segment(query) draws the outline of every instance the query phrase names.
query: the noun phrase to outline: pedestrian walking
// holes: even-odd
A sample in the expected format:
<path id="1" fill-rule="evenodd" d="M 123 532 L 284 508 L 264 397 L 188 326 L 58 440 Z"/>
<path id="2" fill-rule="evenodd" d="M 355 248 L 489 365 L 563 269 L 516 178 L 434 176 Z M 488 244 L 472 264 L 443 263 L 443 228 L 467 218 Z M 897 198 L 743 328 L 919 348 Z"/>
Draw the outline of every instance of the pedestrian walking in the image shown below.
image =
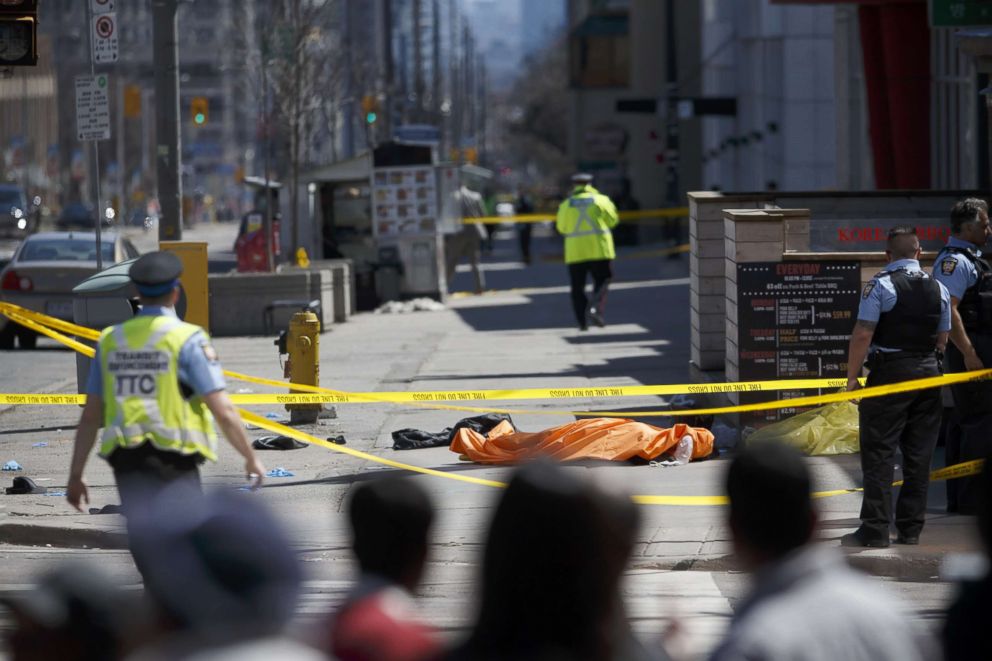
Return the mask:
<path id="1" fill-rule="evenodd" d="M 245 473 L 255 488 L 261 484 L 264 469 L 250 446 L 238 414 L 225 391 L 225 383 L 218 357 L 206 333 L 198 326 L 180 321 L 175 314 L 182 263 L 173 253 L 158 251 L 141 256 L 128 271 L 138 290 L 141 309 L 134 318 L 102 331 L 86 384 L 87 400 L 76 433 L 67 491 L 68 503 L 82 512 L 81 503 L 89 503 L 88 487 L 82 476 L 99 428 L 103 428 L 99 453 L 113 469 L 125 515 L 168 484 L 179 483 L 198 493 L 200 489 L 199 465 L 206 460 L 215 461 L 217 449 L 214 420 L 232 446 L 245 459 Z"/>
<path id="2" fill-rule="evenodd" d="M 992 268 L 982 255 L 982 249 L 991 234 L 987 202 L 976 198 L 969 198 L 954 204 L 950 215 L 951 237 L 938 255 L 932 270 L 933 277 L 946 287 L 951 297 L 951 330 L 946 365 L 949 374 L 978 370 L 992 365 Z M 946 458 L 948 465 L 985 457 L 992 453 L 992 381 L 959 383 L 951 386 L 955 411 L 946 436 Z M 975 515 L 979 509 L 980 496 L 976 478 L 969 478 L 948 481 L 948 510 Z"/>
<path id="3" fill-rule="evenodd" d="M 486 233 L 482 223 L 463 223 L 459 231 L 445 236 L 446 278 L 449 288 L 456 272 L 457 266 L 463 257 L 467 257 L 474 276 L 476 294 L 485 290 L 485 278 L 481 266 L 481 246 Z M 479 218 L 485 215 L 484 203 L 480 194 L 463 185 L 455 193 L 462 218 Z"/>
<path id="4" fill-rule="evenodd" d="M 599 326 L 605 326 L 604 311 L 609 283 L 612 277 L 612 262 L 615 258 L 615 249 L 611 230 L 620 222 L 613 201 L 592 186 L 593 175 L 579 173 L 572 176 L 574 187 L 570 195 L 559 207 L 556 222 L 556 230 L 565 238 L 565 260 L 569 271 L 572 303 L 579 330 L 587 330 L 589 321 Z M 593 280 L 593 291 L 592 302 L 588 301 L 585 292 L 586 280 L 591 273 Z"/>
<path id="5" fill-rule="evenodd" d="M 899 603 L 878 584 L 849 567 L 839 550 L 811 542 L 818 518 L 811 496 L 812 486 L 808 468 L 798 450 L 775 442 L 750 444 L 734 458 L 726 474 L 726 491 L 729 499 L 728 520 L 735 557 L 754 578 L 750 593 L 737 605 L 725 639 L 711 656 L 711 661 L 736 661 L 744 659 L 807 661 L 880 661 L 887 660 L 914 661 L 933 657 L 928 654 L 936 644 L 915 637 L 913 625 Z"/>
<path id="6" fill-rule="evenodd" d="M 921 253 L 918 237 L 911 226 L 898 226 L 889 231 L 886 252 L 888 265 L 865 285 L 859 308 L 858 318 L 850 340 L 848 358 L 848 392 L 860 388 L 858 378 L 867 357 L 868 387 L 941 375 L 940 361 L 950 329 L 950 298 L 946 288 L 921 270 L 918 260 Z M 896 450 L 902 450 L 903 481 L 895 511 L 896 543 L 917 545 L 924 523 L 931 458 L 939 432 L 942 410 L 941 391 L 934 388 L 863 399 L 859 404 L 860 440 L 864 490 L 859 529 L 841 538 L 843 546 L 886 547 L 890 544 L 890 523 L 892 516 L 892 487 Z"/>
<path id="7" fill-rule="evenodd" d="M 531 265 L 531 247 L 533 224 L 531 221 L 517 222 L 518 241 L 523 262 L 527 265 Z M 518 215 L 534 214 L 535 207 L 527 191 L 521 190 L 517 196 L 515 212 Z"/>

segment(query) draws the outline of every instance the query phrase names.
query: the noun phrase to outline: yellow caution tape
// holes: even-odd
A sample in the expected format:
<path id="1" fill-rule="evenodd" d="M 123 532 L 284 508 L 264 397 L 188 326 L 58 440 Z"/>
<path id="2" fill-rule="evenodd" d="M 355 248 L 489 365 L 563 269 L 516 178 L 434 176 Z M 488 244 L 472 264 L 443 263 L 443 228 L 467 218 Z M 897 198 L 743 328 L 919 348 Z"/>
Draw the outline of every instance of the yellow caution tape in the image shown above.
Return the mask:
<path id="1" fill-rule="evenodd" d="M 13 311 L 6 310 L 2 312 L 12 320 L 36 332 L 47 336 L 91 358 L 95 355 L 95 350 L 91 347 L 87 346 L 29 318 Z"/>
<path id="2" fill-rule="evenodd" d="M 238 409 L 242 419 L 261 428 L 329 449 L 334 451 L 395 468 L 484 486 L 497 487 L 504 487 L 506 483 L 431 469 L 395 461 L 343 446 L 337 445 L 325 440 L 320 439 L 304 432 L 272 421 L 245 410 Z"/>
<path id="3" fill-rule="evenodd" d="M 506 487 L 505 483 L 427 468 L 396 461 L 334 444 L 239 408 L 242 419 L 256 426 L 334 451 L 402 470 L 490 487 Z M 636 503 L 647 505 L 702 506 L 726 505 L 729 500 L 724 496 L 636 495 L 631 497 Z M 15 321 L 92 357 L 94 350 L 20 314 L 8 304 L 0 304 L 0 311 Z M 0 403 L 17 404 L 83 404 L 86 395 L 61 394 L 0 394 Z M 931 475 L 931 480 L 947 480 L 977 474 L 982 470 L 983 460 L 974 460 L 935 471 Z M 863 389 L 852 393 L 835 393 L 843 398 L 881 396 L 872 392 L 890 389 L 897 393 L 917 389 L 909 386 L 915 382 L 904 382 L 900 384 Z M 947 375 L 955 378 L 951 383 L 989 376 L 991 369 L 960 375 Z M 862 489 L 852 488 L 813 493 L 815 499 L 857 492 Z M 245 378 L 284 387 L 285 383 L 231 372 L 232 378 Z M 59 322 L 66 331 L 71 325 L 80 331 L 94 332 L 67 322 Z M 931 382 L 947 378 L 947 376 L 917 380 L 917 382 Z M 690 412 L 655 412 L 655 414 L 685 414 Z M 812 398 L 799 398 L 792 400 L 786 400 L 785 404 L 793 404 L 800 399 L 816 399 Z M 317 388 L 298 384 L 294 387 Z M 31 313 L 35 317 L 46 317 L 37 313 Z M 584 412 L 579 415 L 592 415 L 592 412 Z M 245 397 L 241 395 L 232 398 Z"/>
<path id="4" fill-rule="evenodd" d="M 331 443 L 306 433 L 244 410 L 238 409 L 243 419 L 259 427 L 334 451 L 402 470 L 491 487 L 505 487 L 507 483 L 441 471 L 396 461 Z M 693 506 L 714 506 L 725 505 L 729 502 L 726 496 L 637 495 L 631 497 L 636 503 L 644 505 Z M 932 472 L 929 478 L 933 481 L 950 479 L 978 474 L 982 468 L 983 460 L 975 460 L 952 466 Z M 817 492 L 812 494 L 813 498 L 818 499 L 860 492 L 861 487 Z"/>
<path id="5" fill-rule="evenodd" d="M 257 377 L 225 370 L 225 375 L 239 380 L 282 388 L 289 387 L 297 391 L 334 396 L 337 403 L 402 403 L 435 409 L 482 413 L 496 413 L 542 415 L 570 415 L 584 417 L 631 417 L 631 411 L 575 411 L 540 409 L 536 410 L 507 409 L 430 403 L 438 400 L 438 395 L 445 399 L 454 395 L 456 399 L 475 398 L 473 393 L 480 393 L 490 399 L 520 399 L 527 390 L 427 392 L 381 392 L 353 393 L 303 384 L 296 384 Z M 842 392 L 741 405 L 672 411 L 651 411 L 635 412 L 636 417 L 666 417 L 692 415 L 712 415 L 787 408 L 810 407 L 829 403 L 888 395 L 992 377 L 992 368 L 973 372 L 951 374 L 867 388 L 852 392 Z M 616 388 L 561 389 L 562 393 L 572 391 L 572 397 L 638 396 L 637 389 L 658 389 L 644 394 L 697 392 L 720 388 L 710 392 L 728 392 L 742 384 L 684 384 L 677 386 L 631 386 Z M 0 310 L 10 318 L 92 357 L 94 350 L 26 318 L 20 308 L 16 312 L 6 303 Z M 752 382 L 744 392 L 760 392 L 765 384 L 769 390 L 801 388 L 797 384 L 804 383 L 806 388 L 825 387 L 838 381 L 821 379 L 769 382 Z M 260 399 L 251 403 L 317 403 L 324 400 L 307 399 L 301 394 L 275 395 L 281 399 L 274 402 Z M 538 397 L 561 397 L 554 389 L 530 389 Z M 625 390 L 634 394 L 611 395 L 610 390 Z M 41 319 L 47 316 L 32 312 L 31 316 Z"/>
<path id="6" fill-rule="evenodd" d="M 550 222 L 556 220 L 556 214 L 550 213 L 536 213 L 500 216 L 467 217 L 463 219 L 465 224 L 486 224 Z M 632 221 L 661 218 L 679 218 L 688 216 L 688 207 L 676 207 L 672 208 L 643 210 L 621 211 L 617 213 L 621 221 Z"/>
<path id="7" fill-rule="evenodd" d="M 0 404 L 13 405 L 81 405 L 85 404 L 86 398 L 86 394 L 32 394 L 0 393 Z"/>

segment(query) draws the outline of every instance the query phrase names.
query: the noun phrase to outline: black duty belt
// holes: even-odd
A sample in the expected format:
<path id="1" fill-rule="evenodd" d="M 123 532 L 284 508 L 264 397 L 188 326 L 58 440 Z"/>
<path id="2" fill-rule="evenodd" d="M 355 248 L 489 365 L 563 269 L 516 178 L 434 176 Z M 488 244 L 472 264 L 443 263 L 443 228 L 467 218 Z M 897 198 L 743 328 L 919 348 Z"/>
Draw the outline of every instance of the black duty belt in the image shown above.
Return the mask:
<path id="1" fill-rule="evenodd" d="M 898 350 L 900 351 L 888 352 L 876 351 L 870 354 L 868 358 L 868 362 L 880 364 L 897 360 L 914 359 L 926 359 L 931 358 L 936 359 L 936 350 L 930 351 L 910 351 Z"/>

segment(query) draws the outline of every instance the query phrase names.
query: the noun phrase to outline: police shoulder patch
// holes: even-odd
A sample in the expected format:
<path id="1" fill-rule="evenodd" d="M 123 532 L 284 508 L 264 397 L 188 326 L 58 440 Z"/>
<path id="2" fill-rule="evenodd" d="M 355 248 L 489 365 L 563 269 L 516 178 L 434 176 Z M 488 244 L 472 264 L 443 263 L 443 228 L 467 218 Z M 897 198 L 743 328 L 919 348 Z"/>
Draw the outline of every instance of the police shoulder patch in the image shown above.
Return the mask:
<path id="1" fill-rule="evenodd" d="M 953 257 L 945 257 L 941 262 L 940 267 L 942 275 L 949 275 L 953 274 L 958 265 L 958 261 Z"/>
<path id="2" fill-rule="evenodd" d="M 211 344 L 206 342 L 201 345 L 201 347 L 204 355 L 208 361 L 213 362 L 217 362 L 219 359 L 217 352 Z"/>
<path id="3" fill-rule="evenodd" d="M 866 284 L 863 291 L 862 298 L 867 299 L 877 284 L 877 281 L 873 279 Z"/>

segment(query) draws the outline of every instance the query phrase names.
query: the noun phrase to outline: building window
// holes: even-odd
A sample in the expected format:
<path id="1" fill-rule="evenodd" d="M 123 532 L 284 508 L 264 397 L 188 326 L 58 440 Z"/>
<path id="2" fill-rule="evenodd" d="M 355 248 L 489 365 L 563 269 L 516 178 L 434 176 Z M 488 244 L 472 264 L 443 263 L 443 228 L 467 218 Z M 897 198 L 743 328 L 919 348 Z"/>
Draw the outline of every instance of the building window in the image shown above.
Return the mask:
<path id="1" fill-rule="evenodd" d="M 628 87 L 630 80 L 630 45 L 627 14 L 591 15 L 573 31 L 570 37 L 571 86 L 584 88 L 597 87 Z"/>

